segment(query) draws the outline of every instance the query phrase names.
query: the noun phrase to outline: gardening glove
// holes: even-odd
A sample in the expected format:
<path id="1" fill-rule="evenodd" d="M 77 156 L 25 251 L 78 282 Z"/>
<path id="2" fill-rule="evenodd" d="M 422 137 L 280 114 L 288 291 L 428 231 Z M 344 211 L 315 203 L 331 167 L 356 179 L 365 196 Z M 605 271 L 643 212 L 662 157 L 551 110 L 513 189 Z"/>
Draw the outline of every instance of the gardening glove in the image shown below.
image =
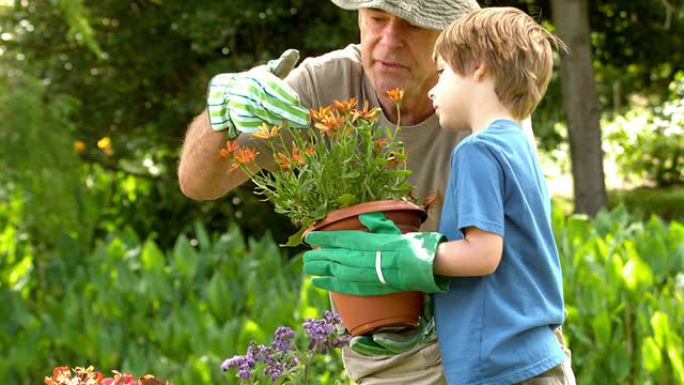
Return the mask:
<path id="1" fill-rule="evenodd" d="M 397 332 L 387 331 L 377 331 L 371 336 L 361 336 L 353 337 L 350 341 L 349 347 L 354 351 L 365 356 L 382 356 L 399 354 L 410 350 L 431 341 L 436 337 L 435 333 L 434 322 L 432 318 L 428 321 L 423 317 L 421 317 L 417 328 Z"/>
<path id="2" fill-rule="evenodd" d="M 283 120 L 288 120 L 293 126 L 306 127 L 310 124 L 308 110 L 301 106 L 298 94 L 286 83 L 282 80 L 294 67 L 299 58 L 299 52 L 293 48 L 284 52 L 279 59 L 270 61 L 266 64 L 255 67 L 246 72 L 236 73 L 226 73 L 215 76 L 210 80 L 207 101 L 207 108 L 210 124 L 214 131 L 227 131 L 227 139 L 232 140 L 242 132 L 250 133 L 258 130 L 263 123 L 271 125 L 282 124 Z"/>
<path id="3" fill-rule="evenodd" d="M 308 234 L 304 240 L 315 249 L 304 253 L 304 273 L 321 277 L 312 279 L 313 286 L 326 290 L 355 295 L 380 295 L 404 291 L 445 292 L 449 286 L 449 278 L 433 275 L 433 264 L 437 246 L 447 239 L 441 234 L 432 232 L 412 233 L 402 234 L 399 228 L 381 212 L 360 215 L 359 220 L 370 232 L 353 230 L 335 231 L 315 231 Z"/>

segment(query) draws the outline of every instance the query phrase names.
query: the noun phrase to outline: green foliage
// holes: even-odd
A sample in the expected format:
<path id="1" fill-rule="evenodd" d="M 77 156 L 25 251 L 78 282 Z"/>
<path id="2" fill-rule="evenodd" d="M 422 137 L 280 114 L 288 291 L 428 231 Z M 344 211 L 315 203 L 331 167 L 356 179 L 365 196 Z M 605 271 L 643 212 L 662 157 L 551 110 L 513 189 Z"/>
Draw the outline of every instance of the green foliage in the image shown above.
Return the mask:
<path id="1" fill-rule="evenodd" d="M 236 142 L 228 142 L 227 151 L 221 150 L 247 173 L 256 186 L 255 193 L 264 197 L 274 204 L 276 212 L 287 215 L 294 224 L 304 230 L 331 211 L 364 202 L 383 200 L 407 200 L 413 187 L 407 182 L 411 172 L 406 169 L 406 155 L 402 143 L 397 139 L 398 127 L 375 127 L 380 109 L 368 109 L 368 104 L 362 109 L 356 109 L 356 99 L 336 103 L 335 109 L 331 106 L 323 107 L 312 114 L 316 129 L 304 130 L 288 125 L 277 126 L 270 129 L 266 126 L 252 135 L 268 142 L 278 169 L 271 172 L 252 170 L 255 150 L 243 147 L 234 149 Z"/>
<path id="2" fill-rule="evenodd" d="M 268 230 L 282 243 L 294 229 L 287 220 L 273 214 L 272 206 L 254 198 L 249 185 L 216 202 L 194 202 L 182 196 L 177 186 L 176 169 L 180 144 L 188 122 L 204 108 L 206 87 L 209 78 L 217 73 L 241 71 L 279 55 L 285 48 L 298 47 L 304 56 L 316 55 L 358 40 L 355 13 L 341 10 L 331 3 L 311 0 L 222 2 L 173 0 L 140 2 L 63 0 L 50 2 L 15 0 L 11 6 L 0 5 L 0 73 L 22 74 L 39 82 L 42 92 L 25 101 L 24 108 L 30 111 L 58 108 L 67 100 L 74 107 L 61 116 L 64 124 L 46 122 L 34 130 L 49 139 L 52 134 L 70 138 L 52 143 L 53 149 L 73 158 L 72 143 L 76 139 L 86 147 L 79 155 L 86 168 L 81 175 L 81 185 L 94 180 L 98 205 L 89 205 L 88 210 L 96 210 L 97 233 L 106 232 L 112 222 L 131 224 L 139 234 L 156 234 L 156 241 L 165 248 L 173 244 L 176 235 L 198 219 L 207 224 L 210 230 L 218 230 L 227 217 L 238 222 L 246 236 L 261 236 Z M 13 99 L 15 92 L 32 93 L 34 89 L 19 84 L 11 89 L 2 84 L 0 94 Z M 111 155 L 106 155 L 97 143 L 107 136 L 111 141 Z M 61 173 L 39 181 L 44 187 L 63 177 Z M 3 120 L 0 136 L 14 132 L 17 128 L 7 126 Z M 3 140 L 10 152 L 28 151 L 29 147 L 11 147 Z M 60 169 L 65 172 L 77 172 L 78 166 Z M 42 147 L 35 147 L 37 153 L 50 143 L 47 139 Z M 69 188 L 82 189 L 77 181 Z M 25 156 L 26 165 L 34 160 Z"/>
<path id="3" fill-rule="evenodd" d="M 670 86 L 671 93 L 670 100 L 661 105 L 647 109 L 636 109 L 631 111 L 624 117 L 618 117 L 613 124 L 607 125 L 605 135 L 609 143 L 609 156 L 614 157 L 616 162 L 623 167 L 622 172 L 626 175 L 648 180 L 659 186 L 667 186 L 684 183 L 684 72 L 681 72 Z"/>
<path id="4" fill-rule="evenodd" d="M 327 293 L 314 289 L 308 280 L 302 281 L 300 259 L 286 261 L 270 237 L 246 243 L 235 226 L 218 235 L 209 235 L 201 224 L 191 233 L 179 236 L 173 248 L 163 251 L 151 240 L 142 240 L 129 230 L 109 235 L 82 259 L 75 258 L 74 244 L 61 247 L 60 256 L 42 267 L 35 264 L 35 253 L 15 220 L 21 205 L 18 201 L 0 206 L 0 305 L 9 315 L 0 319 L 0 355 L 0 375 L 6 385 L 35 384 L 55 366 L 92 364 L 101 369 L 121 369 L 139 374 L 150 372 L 179 384 L 238 383 L 235 379 L 220 373 L 219 366 L 224 358 L 243 353 L 250 340 L 266 341 L 279 325 L 298 327 L 305 317 L 317 317 L 328 305 Z M 569 313 L 564 331 L 573 351 L 573 366 L 580 384 L 679 384 L 684 378 L 682 343 L 684 325 L 677 321 L 684 317 L 684 226 L 679 222 L 666 223 L 654 217 L 645 222 L 637 222 L 621 208 L 599 214 L 593 221 L 581 216 L 566 217 L 557 207 L 554 213 L 554 227 L 563 264 L 566 305 Z M 322 385 L 338 379 L 342 370 L 339 355 L 315 364 L 314 374 Z"/>
<path id="5" fill-rule="evenodd" d="M 33 238 L 42 240 L 43 251 L 55 247 L 61 238 L 68 237 L 89 244 L 94 217 L 90 211 L 83 186 L 80 182 L 80 162 L 72 145 L 72 134 L 73 126 L 68 119 L 69 114 L 77 107 L 77 101 L 69 97 L 55 97 L 51 103 L 45 103 L 47 87 L 36 79 L 19 71 L 0 72 L 0 121 L 2 125 L 0 136 L 0 193 L 6 197 L 22 197 L 22 226 Z"/>
<path id="6" fill-rule="evenodd" d="M 624 205 L 629 212 L 640 218 L 648 218 L 653 215 L 657 216 L 665 220 L 671 220 L 684 221 L 684 185 L 659 188 L 654 188 L 644 187 L 631 190 L 610 192 L 608 198 L 608 206 L 613 207 Z"/>
<path id="7" fill-rule="evenodd" d="M 0 267 L 0 306 L 8 312 L 0 321 L 0 353 L 4 357 L 0 365 L 0 377 L 8 384 L 36 384 L 56 366 L 66 365 L 78 366 L 91 364 L 104 370 L 121 369 L 135 373 L 155 373 L 158 377 L 172 379 L 175 385 L 192 384 L 237 383 L 236 379 L 221 373 L 219 367 L 224 358 L 243 352 L 251 339 L 263 341 L 280 325 L 297 326 L 307 317 L 314 317 L 328 305 L 328 297 L 301 279 L 301 265 L 298 258 L 286 263 L 276 244 L 268 237 L 245 244 L 239 230 L 233 226 L 221 235 L 211 236 L 198 224 L 192 237 L 181 234 L 172 250 L 164 252 L 151 240 L 141 240 L 129 229 L 99 242 L 83 261 L 68 257 L 74 250 L 67 248 L 61 250 L 63 258 L 52 260 L 41 273 L 33 262 L 35 258 L 15 227 L 3 221 Z M 327 371 L 340 371 L 339 356 L 317 363 L 314 373 L 316 378 L 326 376 Z M 2 219 L 7 219 L 13 208 L 4 207 Z"/>
<path id="8" fill-rule="evenodd" d="M 684 226 L 678 222 L 667 224 L 654 216 L 646 222 L 635 222 L 622 207 L 610 212 L 601 212 L 593 222 L 584 217 L 574 216 L 567 218 L 557 209 L 554 213 L 554 224 L 563 265 L 566 306 L 568 312 L 565 333 L 573 353 L 573 367 L 577 376 L 577 382 L 583 384 L 679 384 L 684 381 L 683 350 L 684 326 L 680 321 L 684 315 Z"/>

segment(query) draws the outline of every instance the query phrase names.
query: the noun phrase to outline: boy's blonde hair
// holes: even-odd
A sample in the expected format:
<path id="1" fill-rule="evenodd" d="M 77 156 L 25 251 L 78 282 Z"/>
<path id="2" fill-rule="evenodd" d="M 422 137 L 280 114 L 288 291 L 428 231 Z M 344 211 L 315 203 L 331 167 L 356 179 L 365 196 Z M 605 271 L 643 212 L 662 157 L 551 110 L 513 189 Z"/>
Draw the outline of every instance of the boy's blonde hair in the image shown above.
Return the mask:
<path id="1" fill-rule="evenodd" d="M 440 56 L 450 66 L 453 71 L 463 76 L 469 75 L 482 63 L 487 73 L 495 76 L 495 91 L 500 101 L 508 108 L 515 119 L 522 120 L 530 115 L 539 103 L 547 89 L 552 73 L 554 60 L 552 46 L 565 51 L 565 46 L 561 40 L 551 34 L 529 16 L 520 10 L 510 7 L 490 7 L 472 12 L 456 20 L 439 35 L 435 49 L 435 57 Z"/>

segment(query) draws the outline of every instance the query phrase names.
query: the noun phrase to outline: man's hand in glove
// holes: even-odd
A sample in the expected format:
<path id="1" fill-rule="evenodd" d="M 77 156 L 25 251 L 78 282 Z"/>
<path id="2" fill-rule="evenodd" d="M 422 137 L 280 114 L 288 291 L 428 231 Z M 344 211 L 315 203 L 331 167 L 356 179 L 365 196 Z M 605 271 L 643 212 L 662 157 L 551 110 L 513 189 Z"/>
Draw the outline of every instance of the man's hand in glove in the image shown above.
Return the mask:
<path id="1" fill-rule="evenodd" d="M 369 336 L 359 336 L 351 338 L 349 346 L 352 350 L 362 355 L 369 356 L 375 356 L 396 355 L 407 351 L 430 342 L 436 338 L 433 317 L 428 322 L 425 318 L 421 317 L 417 328 L 397 332 L 387 331 L 378 331 Z"/>
<path id="2" fill-rule="evenodd" d="M 359 220 L 370 231 L 318 231 L 309 233 L 304 240 L 315 249 L 304 253 L 304 273 L 320 277 L 312 279 L 314 286 L 330 291 L 356 295 L 378 295 L 405 291 L 444 292 L 448 289 L 449 281 L 447 277 L 435 276 L 432 271 L 437 246 L 446 239 L 442 234 L 431 232 L 402 234 L 399 228 L 381 212 L 360 215 Z"/>
<path id="3" fill-rule="evenodd" d="M 299 58 L 298 50 L 290 49 L 284 52 L 279 59 L 270 61 L 266 64 L 255 67 L 245 72 L 220 74 L 212 78 L 209 84 L 207 103 L 210 125 L 214 131 L 227 131 L 227 139 L 233 139 L 243 132 L 254 132 L 264 123 L 272 125 L 281 124 L 284 119 L 296 126 L 305 127 L 309 125 L 309 114 L 307 109 L 301 106 L 298 94 L 282 80 L 294 67 Z"/>

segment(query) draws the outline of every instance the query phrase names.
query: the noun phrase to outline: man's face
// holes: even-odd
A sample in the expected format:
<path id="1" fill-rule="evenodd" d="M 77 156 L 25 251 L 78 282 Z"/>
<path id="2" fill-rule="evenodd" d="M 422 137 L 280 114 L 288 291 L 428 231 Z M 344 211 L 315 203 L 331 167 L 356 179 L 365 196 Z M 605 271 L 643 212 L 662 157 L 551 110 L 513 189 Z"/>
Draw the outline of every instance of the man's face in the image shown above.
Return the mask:
<path id="1" fill-rule="evenodd" d="M 361 51 L 363 67 L 377 94 L 382 95 L 388 89 L 399 88 L 405 90 L 405 94 L 418 93 L 424 94 L 436 82 L 436 73 L 432 53 L 439 32 L 413 26 L 405 20 L 394 15 L 380 10 L 364 8 L 359 10 L 359 24 L 361 43 Z"/>

